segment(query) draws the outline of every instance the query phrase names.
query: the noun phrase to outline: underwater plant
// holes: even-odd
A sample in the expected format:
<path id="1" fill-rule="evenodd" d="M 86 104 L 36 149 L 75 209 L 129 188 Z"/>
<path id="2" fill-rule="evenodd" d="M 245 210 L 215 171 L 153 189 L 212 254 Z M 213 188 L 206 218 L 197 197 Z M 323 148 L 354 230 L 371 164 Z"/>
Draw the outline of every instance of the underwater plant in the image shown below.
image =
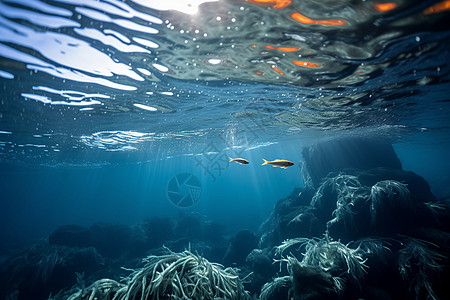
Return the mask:
<path id="1" fill-rule="evenodd" d="M 399 271 L 405 283 L 409 283 L 409 289 L 411 293 L 415 294 L 416 299 L 423 298 L 421 292 L 426 292 L 429 298 L 436 300 L 440 298 L 435 293 L 432 287 L 433 279 L 441 272 L 443 268 L 438 262 L 440 260 L 446 258 L 446 257 L 428 247 L 433 246 L 438 247 L 432 243 L 413 238 L 407 238 L 404 242 L 404 248 L 399 251 L 398 262 Z"/>
<path id="2" fill-rule="evenodd" d="M 303 258 L 300 263 L 301 266 L 317 267 L 333 276 L 334 283 L 337 290 L 343 290 L 343 280 L 344 276 L 348 278 L 358 285 L 365 275 L 366 262 L 367 258 L 365 257 L 366 251 L 361 247 L 352 249 L 338 241 L 333 241 L 326 237 L 322 239 L 297 238 L 284 241 L 276 250 L 276 254 L 281 255 L 289 248 L 295 245 L 299 245 L 300 247 L 304 247 L 305 251 L 303 254 Z M 290 257 L 280 260 L 288 263 L 288 270 L 295 261 Z"/>
<path id="3" fill-rule="evenodd" d="M 450 208 L 448 203 L 441 201 L 430 201 L 424 203 L 424 208 L 425 206 L 426 211 L 428 211 L 430 215 L 436 223 L 434 223 L 438 225 L 442 224 L 443 219 L 445 219 Z"/>
<path id="4" fill-rule="evenodd" d="M 372 186 L 370 196 L 370 208 L 372 227 L 382 227 L 387 220 L 395 220 L 409 215 L 414 209 L 414 204 L 410 196 L 410 192 L 407 187 L 407 185 L 394 180 L 387 180 L 381 181 Z"/>
<path id="5" fill-rule="evenodd" d="M 275 300 L 280 298 L 281 297 L 285 297 L 291 291 L 292 285 L 292 277 L 290 276 L 281 276 L 283 277 L 278 277 L 273 280 L 272 282 L 268 282 L 263 285 L 259 298 L 261 300 L 271 300 L 271 299 Z M 289 299 L 291 298 L 290 296 Z"/>
<path id="6" fill-rule="evenodd" d="M 67 300 L 76 300 L 105 299 L 103 300 L 111 299 L 115 299 L 115 296 L 119 290 L 126 286 L 126 285 L 120 283 L 114 280 L 110 279 L 101 279 L 96 281 L 86 288 L 83 285 L 79 290 L 68 297 Z"/>
<path id="7" fill-rule="evenodd" d="M 245 290 L 235 270 L 231 268 L 224 269 L 221 265 L 215 263 L 211 263 L 200 255 L 196 255 L 187 250 L 180 253 L 171 252 L 168 254 L 160 256 L 152 255 L 144 259 L 146 263 L 144 267 L 132 273 L 128 279 L 127 284 L 120 287 L 111 280 L 107 279 L 103 279 L 95 283 L 84 292 L 80 291 L 71 296 L 70 300 L 93 299 L 130 300 L 169 299 L 249 299 L 249 295 Z M 102 297 L 95 296 L 102 291 Z M 112 292 L 115 296 L 110 296 Z M 89 294 L 89 298 L 85 297 Z"/>
<path id="8" fill-rule="evenodd" d="M 311 201 L 311 206 L 316 207 L 321 210 L 327 210 L 334 213 L 335 217 L 339 218 L 339 211 L 345 210 L 349 212 L 349 203 L 355 202 L 357 199 L 362 198 L 366 199 L 368 192 L 367 188 L 361 184 L 356 176 L 344 174 L 341 173 L 334 177 L 327 178 L 317 190 Z M 336 207 L 336 209 L 332 208 Z"/>
<path id="9" fill-rule="evenodd" d="M 322 224 L 326 224 L 326 234 L 336 239 L 341 239 L 347 241 L 355 240 L 368 234 L 369 223 L 370 217 L 368 200 L 370 196 L 370 188 L 362 184 L 357 176 L 340 173 L 338 174 L 329 174 L 329 177 L 325 179 L 314 195 L 311 201 L 311 206 L 317 209 L 316 215 Z"/>
<path id="10" fill-rule="evenodd" d="M 48 250 L 44 253 L 40 254 L 41 258 L 39 260 L 36 265 L 37 269 L 36 275 L 38 276 L 40 275 L 43 282 L 47 282 L 51 276 L 54 270 L 56 265 L 63 263 L 64 259 L 63 253 L 60 253 L 59 249 L 57 248 L 48 248 Z"/>

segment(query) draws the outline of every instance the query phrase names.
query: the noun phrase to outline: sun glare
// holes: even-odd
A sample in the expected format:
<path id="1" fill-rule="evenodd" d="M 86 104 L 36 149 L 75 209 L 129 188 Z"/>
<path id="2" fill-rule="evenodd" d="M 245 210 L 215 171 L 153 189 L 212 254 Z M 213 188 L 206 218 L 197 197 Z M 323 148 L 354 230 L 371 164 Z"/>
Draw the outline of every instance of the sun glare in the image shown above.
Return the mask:
<path id="1" fill-rule="evenodd" d="M 168 1 L 152 0 L 131 0 L 137 4 L 157 10 L 173 10 L 188 14 L 197 14 L 199 6 L 203 3 L 210 2 L 216 2 L 219 0 L 172 0 Z"/>

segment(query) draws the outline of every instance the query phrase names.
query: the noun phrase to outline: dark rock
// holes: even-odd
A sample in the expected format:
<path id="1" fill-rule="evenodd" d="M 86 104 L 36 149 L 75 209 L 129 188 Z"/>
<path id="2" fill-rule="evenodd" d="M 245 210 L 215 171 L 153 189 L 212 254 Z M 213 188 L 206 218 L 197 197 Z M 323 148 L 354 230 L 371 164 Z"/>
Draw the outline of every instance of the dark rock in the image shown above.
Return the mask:
<path id="1" fill-rule="evenodd" d="M 203 234 L 203 227 L 202 220 L 198 216 L 191 214 L 182 214 L 176 221 L 174 225 L 174 233 L 176 238 L 186 238 L 190 240 L 197 240 L 202 238 Z"/>
<path id="2" fill-rule="evenodd" d="M 55 295 L 61 290 L 74 285 L 76 282 L 76 273 L 80 273 L 92 274 L 101 269 L 104 265 L 104 260 L 94 247 L 84 248 L 71 248 L 63 246 L 44 243 L 32 246 L 22 252 L 10 257 L 0 265 L 0 279 L 2 283 L 0 286 L 0 299 L 9 299 L 7 295 L 12 295 L 17 294 L 17 299 L 48 299 L 50 294 Z"/>
<path id="3" fill-rule="evenodd" d="M 247 257 L 245 263 L 244 269 L 248 269 L 249 276 L 248 280 L 249 282 L 245 284 L 246 289 L 251 293 L 255 294 L 259 294 L 264 284 L 272 280 L 276 275 L 278 268 L 274 263 L 273 265 L 273 260 L 270 255 L 269 251 L 265 250 L 257 249 L 253 249 Z"/>
<path id="4" fill-rule="evenodd" d="M 224 257 L 224 263 L 229 266 L 235 264 L 240 265 L 244 265 L 247 256 L 253 249 L 257 248 L 258 244 L 258 239 L 255 234 L 248 230 L 243 230 L 239 232 L 231 239 L 230 244 Z"/>
<path id="5" fill-rule="evenodd" d="M 174 230 L 174 226 L 175 222 L 172 219 L 155 217 L 150 219 L 149 219 L 139 225 L 143 231 L 147 238 L 149 245 L 150 249 L 161 247 L 165 242 L 171 240 L 175 238 Z"/>
<path id="6" fill-rule="evenodd" d="M 246 273 L 246 268 L 243 269 L 240 269 L 240 275 L 241 273 L 243 278 L 245 276 L 244 286 L 245 290 L 247 290 L 252 297 L 251 299 L 261 299 L 257 297 L 260 293 L 262 288 L 267 282 L 271 280 L 271 278 L 268 278 L 258 273 Z M 277 298 L 275 299 L 279 299 L 281 298 Z"/>
<path id="7" fill-rule="evenodd" d="M 147 253 L 150 249 L 150 243 L 148 237 L 146 233 L 140 225 L 137 225 L 133 227 L 131 236 L 128 244 L 127 251 L 126 251 L 129 256 L 132 257 L 138 258 L 145 257 Z"/>
<path id="8" fill-rule="evenodd" d="M 273 276 L 276 270 L 276 266 L 274 265 L 272 260 L 263 250 L 259 249 L 253 249 L 250 253 L 246 258 L 245 262 L 248 267 L 255 273 L 257 273 L 267 278 L 269 278 Z"/>
<path id="9" fill-rule="evenodd" d="M 203 240 L 211 243 L 215 245 L 221 244 L 225 242 L 225 227 L 217 222 L 215 221 L 209 220 L 204 222 L 204 229 Z"/>
<path id="10" fill-rule="evenodd" d="M 295 211 L 295 215 L 291 215 L 287 218 L 280 221 L 279 228 L 281 232 L 281 239 L 282 241 L 287 239 L 299 237 L 312 237 L 320 235 L 323 231 L 325 227 L 319 221 L 316 215 L 317 210 L 308 206 L 301 206 Z"/>
<path id="11" fill-rule="evenodd" d="M 64 225 L 55 230 L 49 237 L 49 244 L 61 245 L 71 247 L 85 247 L 92 246 L 92 239 L 90 231 L 86 228 L 78 225 Z"/>
<path id="12" fill-rule="evenodd" d="M 382 167 L 368 170 L 364 170 L 357 175 L 362 184 L 369 186 L 369 187 L 375 185 L 378 181 L 393 180 L 406 184 L 410 192 L 414 202 L 426 202 L 435 200 L 435 196 L 431 192 L 430 186 L 424 178 L 410 171 L 405 171 L 393 169 L 383 168 Z"/>
<path id="13" fill-rule="evenodd" d="M 302 172 L 306 178 L 304 178 L 305 182 L 317 188 L 322 180 L 331 172 L 337 172 L 345 169 L 366 170 L 378 167 L 386 167 L 391 169 L 402 170 L 401 163 L 390 143 L 386 141 L 377 139 L 349 138 L 344 138 L 320 143 L 309 147 L 302 150 L 303 160 Z"/>
<path id="14" fill-rule="evenodd" d="M 133 233 L 130 227 L 124 225 L 114 224 L 100 223 L 96 223 L 89 228 L 92 237 L 93 245 L 103 256 L 110 258 L 117 258 L 122 255 L 126 254 L 126 251 L 129 245 L 130 239 Z"/>
<path id="15" fill-rule="evenodd" d="M 344 199 L 340 199 L 341 202 L 338 209 L 336 205 L 337 198 L 335 201 L 334 207 L 335 211 L 330 218 L 331 220 L 327 221 L 327 231 L 330 237 L 337 240 L 341 240 L 344 244 L 367 236 L 373 234 L 371 231 L 371 221 L 369 197 L 369 189 L 361 188 L 359 194 L 355 191 L 354 197 Z M 363 193 L 367 190 L 367 194 Z"/>
<path id="16" fill-rule="evenodd" d="M 278 245 L 282 242 L 287 239 L 301 236 L 306 237 L 312 237 L 321 234 L 325 229 L 325 225 L 319 223 L 316 217 L 314 209 L 309 206 L 309 204 L 314 193 L 314 191 L 310 189 L 295 189 L 293 193 L 286 198 L 282 199 L 277 202 L 271 215 L 261 226 L 259 230 L 260 234 L 262 235 L 259 246 L 261 248 L 272 247 Z"/>
<path id="17" fill-rule="evenodd" d="M 338 294 L 333 283 L 333 279 L 331 275 L 323 271 L 318 267 L 301 266 L 300 264 L 292 264 L 292 272 L 293 292 L 295 300 L 317 300 L 324 299 L 328 300 L 339 299 Z"/>
<path id="18" fill-rule="evenodd" d="M 338 193 L 334 179 L 336 174 L 330 173 L 326 179 L 322 182 L 321 186 L 317 189 L 316 194 L 311 202 L 311 207 L 316 210 L 316 214 L 321 223 L 326 222 L 331 218 L 333 212 L 336 208 L 336 204 Z"/>
<path id="19" fill-rule="evenodd" d="M 225 242 L 225 227 L 213 220 L 210 220 L 206 217 L 198 213 L 190 213 L 188 214 L 182 214 L 175 220 L 174 227 L 174 234 L 175 238 L 186 238 L 192 241 L 200 240 L 203 241 L 217 244 Z"/>

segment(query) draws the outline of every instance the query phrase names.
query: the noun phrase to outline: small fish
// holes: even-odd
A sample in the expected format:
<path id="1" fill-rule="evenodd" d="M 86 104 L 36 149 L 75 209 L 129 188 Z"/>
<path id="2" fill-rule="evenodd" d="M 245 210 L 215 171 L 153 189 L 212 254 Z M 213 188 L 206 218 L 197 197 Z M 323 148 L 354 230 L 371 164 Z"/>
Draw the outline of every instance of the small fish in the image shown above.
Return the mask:
<path id="1" fill-rule="evenodd" d="M 242 158 L 231 158 L 230 156 L 230 161 L 228 162 L 236 162 L 242 165 L 249 164 L 249 161 L 246 160 Z"/>
<path id="2" fill-rule="evenodd" d="M 285 169 L 290 166 L 294 165 L 294 163 L 290 161 L 283 159 L 276 159 L 272 161 L 268 161 L 264 159 L 263 158 L 264 163 L 261 165 L 270 164 L 274 167 L 279 167 Z"/>

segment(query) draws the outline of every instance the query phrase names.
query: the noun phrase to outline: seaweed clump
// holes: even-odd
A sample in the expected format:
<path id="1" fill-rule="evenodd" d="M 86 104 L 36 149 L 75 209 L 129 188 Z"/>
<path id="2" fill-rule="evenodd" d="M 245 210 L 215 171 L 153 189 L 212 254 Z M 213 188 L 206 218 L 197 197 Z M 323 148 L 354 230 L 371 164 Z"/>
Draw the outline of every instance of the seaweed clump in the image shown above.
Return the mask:
<path id="1" fill-rule="evenodd" d="M 121 284 L 109 279 L 102 279 L 93 283 L 90 287 L 80 289 L 67 298 L 71 300 L 102 299 L 124 300 L 135 299 L 145 300 L 154 299 L 250 299 L 235 269 L 231 268 L 225 268 L 219 264 L 210 262 L 201 256 L 186 250 L 180 253 L 170 251 L 169 254 L 159 256 L 151 255 L 144 259 L 144 267 L 133 272 L 129 277 L 126 284 Z"/>

